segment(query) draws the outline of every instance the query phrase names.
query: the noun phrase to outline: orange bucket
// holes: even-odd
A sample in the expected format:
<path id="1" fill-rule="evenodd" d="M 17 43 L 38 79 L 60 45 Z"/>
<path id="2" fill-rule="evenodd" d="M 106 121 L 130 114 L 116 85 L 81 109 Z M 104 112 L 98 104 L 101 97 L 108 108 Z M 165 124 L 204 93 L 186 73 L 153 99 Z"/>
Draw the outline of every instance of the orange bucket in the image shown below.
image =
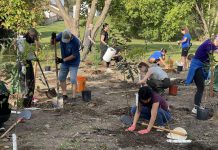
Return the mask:
<path id="1" fill-rule="evenodd" d="M 82 76 L 77 76 L 77 92 L 81 92 L 85 90 L 86 86 L 86 77 Z"/>
<path id="2" fill-rule="evenodd" d="M 178 86 L 177 85 L 173 85 L 169 87 L 169 95 L 171 95 L 176 96 L 178 91 Z"/>

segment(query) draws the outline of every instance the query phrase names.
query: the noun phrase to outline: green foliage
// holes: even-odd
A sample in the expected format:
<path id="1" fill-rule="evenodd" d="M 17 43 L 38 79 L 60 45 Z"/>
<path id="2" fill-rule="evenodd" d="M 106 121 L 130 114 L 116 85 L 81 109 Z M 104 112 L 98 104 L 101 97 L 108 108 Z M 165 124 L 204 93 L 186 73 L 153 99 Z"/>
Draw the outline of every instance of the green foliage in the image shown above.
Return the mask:
<path id="1" fill-rule="evenodd" d="M 190 15 L 194 4 L 195 3 L 193 3 L 189 1 L 186 1 L 182 3 L 174 3 L 172 9 L 169 10 L 165 15 L 163 19 L 163 24 L 161 27 L 161 32 L 163 39 L 163 40 L 168 41 L 170 40 L 177 35 L 179 35 L 180 30 L 182 26 L 189 26 L 190 28 L 190 20 L 189 13 Z"/>
<path id="2" fill-rule="evenodd" d="M 1 72 L 5 73 L 4 74 L 5 79 L 4 77 L 5 82 L 7 79 L 10 84 L 10 93 L 15 94 L 13 93 L 20 92 L 20 88 L 21 90 L 20 86 L 19 77 L 18 66 L 12 63 L 5 63 L 1 64 L 0 68 Z"/>
<path id="3" fill-rule="evenodd" d="M 112 23 L 118 30 L 123 32 L 126 36 L 136 38 L 142 38 L 148 41 L 168 41 L 181 39 L 180 27 L 185 25 L 189 27 L 192 37 L 196 37 L 200 38 L 204 32 L 202 26 L 202 21 L 199 15 L 196 11 L 196 4 L 199 4 L 201 10 L 204 14 L 205 19 L 208 24 L 209 30 L 214 33 L 214 27 L 217 31 L 218 25 L 214 26 L 215 18 L 216 13 L 218 8 L 218 4 L 216 0 L 179 0 L 142 0 L 120 0 L 113 3 L 109 13 L 112 17 Z"/>
<path id="4" fill-rule="evenodd" d="M 129 62 L 125 59 L 122 60 L 122 61 L 117 64 L 117 68 L 121 73 L 122 74 L 128 79 L 129 79 L 133 80 L 131 81 L 134 82 L 135 78 L 134 79 L 135 74 L 138 74 L 138 70 L 136 64 L 131 62 L 134 62 L 132 61 Z"/>
<path id="5" fill-rule="evenodd" d="M 0 21 L 2 21 L 2 24 L 5 28 L 13 30 L 13 31 L 21 33 L 26 31 L 30 26 L 35 26 L 36 22 L 40 20 L 42 18 L 43 14 L 42 10 L 42 6 L 39 5 L 43 4 L 39 1 L 35 0 L 28 1 L 26 0 L 3 0 L 1 1 L 0 2 L 0 9 L 1 7 L 0 14 Z"/>

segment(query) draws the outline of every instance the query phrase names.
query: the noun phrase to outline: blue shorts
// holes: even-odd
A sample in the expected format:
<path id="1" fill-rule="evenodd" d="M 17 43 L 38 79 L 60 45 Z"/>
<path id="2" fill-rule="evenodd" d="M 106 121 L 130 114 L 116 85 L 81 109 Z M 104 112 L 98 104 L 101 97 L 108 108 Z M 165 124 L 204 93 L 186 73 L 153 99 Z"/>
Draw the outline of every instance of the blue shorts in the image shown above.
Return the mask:
<path id="1" fill-rule="evenodd" d="M 61 64 L 59 75 L 59 81 L 62 82 L 66 81 L 67 76 L 70 71 L 70 80 L 72 84 L 76 84 L 77 82 L 77 77 L 78 67 L 73 67 L 67 66 L 63 64 Z"/>

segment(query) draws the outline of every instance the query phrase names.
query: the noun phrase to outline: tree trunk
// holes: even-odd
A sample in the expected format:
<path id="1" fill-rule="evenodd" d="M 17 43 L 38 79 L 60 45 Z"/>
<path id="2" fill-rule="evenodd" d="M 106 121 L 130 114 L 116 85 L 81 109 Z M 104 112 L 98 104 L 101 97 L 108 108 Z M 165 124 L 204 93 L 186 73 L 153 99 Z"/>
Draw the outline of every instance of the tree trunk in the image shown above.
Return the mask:
<path id="1" fill-rule="evenodd" d="M 88 13 L 88 17 L 86 22 L 86 26 L 84 31 L 83 40 L 84 41 L 85 34 L 87 30 L 87 28 L 89 24 L 93 24 L 93 21 L 95 16 L 96 8 L 98 1 L 99 0 L 92 0 L 90 12 Z"/>
<path id="2" fill-rule="evenodd" d="M 95 16 L 96 8 L 98 1 L 99 0 L 92 0 L 92 2 L 90 12 L 88 15 L 88 18 L 86 23 L 86 27 L 90 24 L 94 23 L 93 22 L 93 20 Z"/>
<path id="3" fill-rule="evenodd" d="M 79 37 L 79 22 L 80 14 L 81 4 L 81 0 L 76 0 L 76 5 L 75 16 L 74 20 L 75 32 L 74 34 Z"/>
<path id="4" fill-rule="evenodd" d="M 68 0 L 64 0 L 64 8 L 67 14 L 69 14 L 69 1 Z"/>
<path id="5" fill-rule="evenodd" d="M 196 1 L 195 7 L 196 6 L 195 8 L 200 17 L 203 24 L 203 28 L 205 36 L 205 38 L 209 38 L 210 36 L 208 25 L 205 19 L 204 14 L 202 9 L 201 11 Z"/>
<path id="6" fill-rule="evenodd" d="M 75 34 L 75 29 L 73 24 L 74 20 L 70 15 L 69 17 L 69 15 L 64 8 L 60 1 L 61 0 L 56 0 L 56 3 L 62 17 L 64 21 L 65 26 L 74 34 Z"/>
<path id="7" fill-rule="evenodd" d="M 100 28 L 104 21 L 107 15 L 110 5 L 112 0 L 105 0 L 105 4 L 101 14 L 99 18 L 96 23 L 92 32 L 92 39 L 96 39 L 95 38 L 97 34 L 98 29 Z"/>

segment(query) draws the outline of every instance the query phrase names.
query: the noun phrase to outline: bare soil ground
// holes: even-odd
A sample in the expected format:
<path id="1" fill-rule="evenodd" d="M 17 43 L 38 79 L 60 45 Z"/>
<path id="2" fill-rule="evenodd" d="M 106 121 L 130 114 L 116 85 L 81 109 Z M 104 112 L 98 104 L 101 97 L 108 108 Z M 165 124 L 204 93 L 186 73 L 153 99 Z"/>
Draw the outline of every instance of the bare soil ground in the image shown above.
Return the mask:
<path id="1" fill-rule="evenodd" d="M 216 107 L 218 103 L 218 94 L 213 98 L 208 97 L 202 101 L 208 107 L 212 107 L 211 103 L 215 111 L 214 117 L 206 121 L 202 121 L 198 120 L 190 113 L 193 106 L 193 99 L 195 91 L 196 90 L 194 85 L 187 87 L 182 84 L 179 84 L 178 96 L 169 96 L 167 90 L 165 96 L 170 104 L 173 118 L 170 124 L 170 128 L 181 127 L 186 129 L 188 133 L 188 139 L 194 141 L 190 144 L 171 144 L 166 142 L 166 133 L 153 130 L 147 135 L 139 135 L 135 132 L 125 132 L 126 125 L 125 127 L 119 120 L 121 115 L 129 113 L 129 106 L 134 105 L 135 101 L 135 97 L 134 92 L 130 92 L 126 95 L 125 93 L 106 95 L 105 92 L 118 91 L 123 91 L 125 87 L 129 90 L 138 88 L 134 84 L 123 82 L 123 77 L 119 72 L 115 71 L 111 74 L 106 73 L 104 68 L 98 68 L 102 71 L 94 71 L 88 66 L 83 66 L 78 73 L 81 75 L 85 75 L 88 79 L 87 86 L 92 92 L 92 101 L 88 102 L 83 102 L 80 93 L 78 93 L 78 101 L 73 105 L 67 105 L 61 110 L 43 110 L 46 108 L 51 108 L 51 103 L 49 102 L 35 105 L 43 109 L 32 111 L 32 118 L 24 123 L 20 123 L 11 133 L 15 132 L 18 137 L 18 146 L 19 150 L 119 150 L 157 150 L 161 149 L 168 150 L 218 150 L 218 116 L 216 111 Z M 12 142 L 9 135 L 8 137 L 0 141 L 0 146 L 3 147 L 7 145 L 12 150 Z M 6 122 L 6 129 L 16 120 L 16 115 L 12 113 L 10 120 Z M 176 77 L 182 79 L 186 77 L 186 72 L 179 74 L 171 73 L 169 77 Z M 55 86 L 55 75 L 53 73 L 47 75 L 51 85 Z M 44 96 L 46 95 L 36 92 L 35 96 L 42 102 L 48 99 Z M 39 85 L 41 81 L 37 81 Z M 143 128 L 139 126 L 138 129 Z"/>

